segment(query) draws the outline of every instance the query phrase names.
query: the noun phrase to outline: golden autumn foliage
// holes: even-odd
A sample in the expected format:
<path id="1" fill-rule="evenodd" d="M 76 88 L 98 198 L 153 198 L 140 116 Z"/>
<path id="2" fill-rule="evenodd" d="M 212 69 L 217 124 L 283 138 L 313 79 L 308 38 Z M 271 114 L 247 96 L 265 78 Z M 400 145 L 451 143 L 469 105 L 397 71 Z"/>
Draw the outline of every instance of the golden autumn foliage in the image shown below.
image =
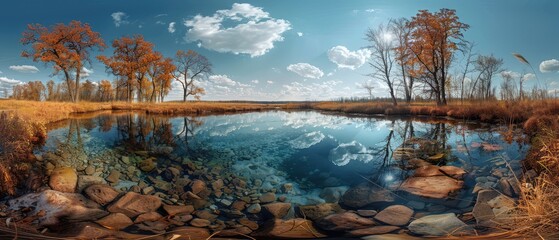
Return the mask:
<path id="1" fill-rule="evenodd" d="M 105 49 L 105 44 L 98 32 L 94 32 L 89 25 L 74 20 L 67 25 L 61 23 L 53 26 L 50 29 L 39 24 L 29 24 L 27 31 L 23 32 L 23 36 L 21 42 L 25 45 L 31 45 L 31 49 L 22 52 L 22 56 L 30 58 L 37 62 L 39 61 L 54 65 L 54 74 L 62 73 L 68 89 L 72 102 L 78 102 L 80 98 L 79 90 L 80 84 L 80 76 L 86 64 L 90 62 L 90 51 L 96 48 L 101 49 Z"/>

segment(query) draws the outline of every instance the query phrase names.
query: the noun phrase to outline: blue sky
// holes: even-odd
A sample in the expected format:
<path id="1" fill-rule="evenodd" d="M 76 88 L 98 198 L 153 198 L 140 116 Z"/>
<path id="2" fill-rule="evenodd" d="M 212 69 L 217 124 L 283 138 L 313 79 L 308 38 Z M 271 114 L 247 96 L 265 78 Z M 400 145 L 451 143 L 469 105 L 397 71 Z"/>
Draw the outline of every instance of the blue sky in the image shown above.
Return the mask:
<path id="1" fill-rule="evenodd" d="M 529 67 L 522 65 L 510 53 L 517 52 L 525 56 L 534 66 L 539 81 L 549 85 L 550 89 L 559 88 L 559 60 L 559 30 L 558 1 L 469 0 L 465 1 L 400 1 L 396 0 L 382 1 L 285 0 L 233 1 L 193 1 L 189 0 L 171 1 L 125 0 L 116 1 L 21 0 L 4 2 L 0 16 L 0 87 L 7 87 L 10 83 L 52 79 L 60 82 L 60 76 L 50 76 L 53 67 L 20 57 L 21 51 L 26 48 L 20 44 L 21 34 L 29 23 L 39 23 L 46 26 L 78 20 L 90 24 L 94 31 L 99 32 L 108 45 L 116 38 L 127 35 L 141 34 L 166 56 L 173 57 L 176 51 L 192 49 L 208 57 L 213 64 L 213 76 L 201 83 L 207 90 L 206 100 L 322 100 L 340 97 L 365 96 L 366 92 L 356 86 L 370 79 L 365 75 L 372 71 L 368 65 L 367 52 L 361 48 L 367 45 L 364 36 L 366 30 L 392 18 L 411 17 L 421 9 L 436 11 L 442 8 L 456 9 L 461 21 L 470 25 L 470 29 L 465 33 L 465 38 L 476 43 L 475 52 L 486 55 L 491 54 L 504 59 L 504 69 L 515 72 L 531 71 Z M 104 66 L 94 59 L 92 65 L 87 67 L 90 71 L 88 78 L 93 81 L 115 78 L 105 72 Z M 381 83 L 376 83 L 375 96 L 388 96 L 386 89 Z M 178 99 L 180 95 L 178 86 L 167 99 Z M 454 65 L 459 70 L 461 55 Z M 111 54 L 113 50 L 109 48 L 101 54 Z M 535 84 L 534 80 L 527 85 Z"/>

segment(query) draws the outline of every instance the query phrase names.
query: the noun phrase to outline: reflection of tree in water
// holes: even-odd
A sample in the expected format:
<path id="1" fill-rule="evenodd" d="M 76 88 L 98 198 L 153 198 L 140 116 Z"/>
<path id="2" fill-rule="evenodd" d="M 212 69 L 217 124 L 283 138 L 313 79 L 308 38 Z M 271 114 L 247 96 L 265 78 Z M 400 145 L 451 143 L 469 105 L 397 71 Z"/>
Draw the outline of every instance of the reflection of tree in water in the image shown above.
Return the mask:
<path id="1" fill-rule="evenodd" d="M 200 127 L 203 123 L 204 122 L 200 120 L 195 117 L 183 117 L 183 125 L 181 131 L 174 137 L 178 140 L 176 140 L 176 145 L 184 152 L 189 152 L 190 149 L 188 147 L 189 144 L 189 140 L 194 137 L 194 132 L 196 128 Z"/>
<path id="2" fill-rule="evenodd" d="M 111 130 L 114 123 L 114 117 L 110 115 L 102 115 L 96 118 L 98 126 L 99 126 L 99 131 L 103 132 L 107 132 Z"/>
<path id="3" fill-rule="evenodd" d="M 150 115 L 137 115 L 130 113 L 131 114 L 118 115 L 116 121 L 119 141 L 127 148 L 133 150 L 149 150 L 155 146 L 164 145 L 174 147 L 174 141 L 172 129 L 172 124 L 169 118 Z"/>

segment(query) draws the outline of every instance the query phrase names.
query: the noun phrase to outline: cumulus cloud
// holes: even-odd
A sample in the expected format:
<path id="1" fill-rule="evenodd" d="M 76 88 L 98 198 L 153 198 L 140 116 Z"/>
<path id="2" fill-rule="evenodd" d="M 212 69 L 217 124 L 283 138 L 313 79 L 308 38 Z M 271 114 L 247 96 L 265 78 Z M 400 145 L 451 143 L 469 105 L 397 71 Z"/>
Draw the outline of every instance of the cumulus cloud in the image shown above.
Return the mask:
<path id="1" fill-rule="evenodd" d="M 39 69 L 37 67 L 29 65 L 15 65 L 8 67 L 12 70 L 23 73 L 35 73 L 39 72 Z"/>
<path id="2" fill-rule="evenodd" d="M 15 79 L 11 79 L 6 77 L 0 77 L 0 84 L 14 85 L 22 83 L 21 81 Z"/>
<path id="3" fill-rule="evenodd" d="M 274 82 L 270 80 L 268 80 L 267 83 L 269 84 L 273 84 Z"/>
<path id="4" fill-rule="evenodd" d="M 200 41 L 202 47 L 219 52 L 230 52 L 236 54 L 247 54 L 253 57 L 262 56 L 270 50 L 274 48 L 274 43 L 278 41 L 283 41 L 283 33 L 291 28 L 291 24 L 286 20 L 273 18 L 260 7 L 255 7 L 250 4 L 245 4 L 234 3 L 231 9 L 219 10 L 211 16 L 207 16 L 197 15 L 190 19 L 184 20 L 184 25 L 189 28 L 184 39 L 190 42 Z M 233 21 L 234 26 L 224 28 L 223 23 L 228 20 Z"/>
<path id="5" fill-rule="evenodd" d="M 297 34 L 300 38 L 301 37 L 304 35 L 302 32 L 297 32 Z"/>
<path id="6" fill-rule="evenodd" d="M 130 23 L 126 20 L 128 17 L 128 15 L 126 13 L 122 12 L 115 12 L 111 14 L 111 16 L 116 27 L 118 27 L 121 25 L 127 24 Z"/>
<path id="7" fill-rule="evenodd" d="M 258 84 L 259 82 L 259 80 L 252 80 L 251 82 L 255 84 Z"/>
<path id="8" fill-rule="evenodd" d="M 503 78 L 508 78 L 517 79 L 521 77 L 522 77 L 522 80 L 531 80 L 536 79 L 536 75 L 533 73 L 527 73 L 523 75 L 520 73 L 512 71 L 503 71 L 500 73 Z"/>
<path id="9" fill-rule="evenodd" d="M 228 86 L 236 86 L 237 84 L 237 82 L 232 80 L 226 75 L 211 75 L 210 77 L 209 75 L 209 80 L 215 84 L 223 86 L 223 85 Z"/>
<path id="10" fill-rule="evenodd" d="M 367 60 L 371 56 L 371 51 L 367 49 L 361 49 L 356 51 L 352 51 L 348 50 L 345 46 L 335 46 L 328 51 L 328 57 L 330 61 L 336 64 L 340 68 L 345 68 L 349 69 L 354 70 L 362 66 Z"/>
<path id="11" fill-rule="evenodd" d="M 297 82 L 293 82 L 282 86 L 282 90 L 280 92 L 283 97 L 282 98 L 286 100 L 316 100 L 335 99 L 344 96 L 352 95 L 351 91 L 346 91 L 341 88 L 342 81 L 330 80 L 323 82 L 319 83 L 315 82 L 308 84 Z"/>
<path id="12" fill-rule="evenodd" d="M 558 72 L 559 70 L 559 60 L 553 59 L 549 60 L 546 60 L 541 62 L 539 68 L 542 73 L 549 72 Z"/>
<path id="13" fill-rule="evenodd" d="M 529 73 L 525 74 L 522 78 L 522 80 L 532 80 L 536 79 L 536 75 L 533 73 Z"/>
<path id="14" fill-rule="evenodd" d="M 317 79 L 321 78 L 324 74 L 319 68 L 307 63 L 299 63 L 295 64 L 292 64 L 287 67 L 287 70 L 295 73 L 302 77 L 307 78 Z"/>
<path id="15" fill-rule="evenodd" d="M 170 24 L 169 22 L 168 31 L 170 33 L 174 33 L 176 31 L 175 26 L 176 22 L 171 22 Z"/>
<path id="16" fill-rule="evenodd" d="M 82 77 L 89 77 L 92 73 L 93 75 L 94 71 L 90 69 L 88 69 L 85 67 L 83 67 L 81 72 L 80 75 Z"/>

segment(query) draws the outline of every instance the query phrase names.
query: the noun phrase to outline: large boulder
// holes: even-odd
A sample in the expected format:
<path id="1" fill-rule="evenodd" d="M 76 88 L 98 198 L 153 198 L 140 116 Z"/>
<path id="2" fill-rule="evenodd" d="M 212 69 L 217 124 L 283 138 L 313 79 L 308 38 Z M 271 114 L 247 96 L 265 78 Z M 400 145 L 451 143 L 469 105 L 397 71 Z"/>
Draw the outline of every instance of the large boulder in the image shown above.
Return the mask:
<path id="1" fill-rule="evenodd" d="M 84 192 L 86 196 L 87 196 L 92 200 L 101 205 L 104 206 L 108 204 L 114 200 L 119 194 L 115 189 L 108 185 L 104 184 L 95 184 L 86 188 Z"/>
<path id="2" fill-rule="evenodd" d="M 274 218 L 276 218 L 280 219 L 287 215 L 287 214 L 291 208 L 291 204 L 289 203 L 271 203 L 263 205 L 265 212 Z"/>
<path id="3" fill-rule="evenodd" d="M 365 206 L 379 204 L 384 204 L 393 202 L 394 198 L 393 193 L 389 191 L 375 186 L 364 183 L 351 188 L 345 192 L 341 199 L 342 204 L 352 208 L 361 208 Z"/>
<path id="4" fill-rule="evenodd" d="M 251 235 L 261 239 L 279 238 L 288 239 L 313 239 L 326 237 L 326 235 L 320 231 L 314 228 L 312 221 L 305 219 L 299 218 L 294 219 L 286 220 L 277 219 L 273 219 L 264 224 L 257 233 Z"/>
<path id="5" fill-rule="evenodd" d="M 403 226 L 407 224 L 411 218 L 414 212 L 413 210 L 405 206 L 401 205 L 393 205 L 386 208 L 375 215 L 374 219 L 389 225 L 398 226 Z"/>
<path id="6" fill-rule="evenodd" d="M 405 180 L 402 184 L 399 189 L 417 196 L 431 198 L 440 199 L 447 198 L 450 194 L 459 190 L 463 187 L 464 182 L 447 176 L 432 176 L 428 177 L 411 177 Z"/>
<path id="7" fill-rule="evenodd" d="M 91 221 L 96 220 L 109 214 L 108 212 L 101 210 L 98 204 L 86 198 L 80 194 L 74 193 L 64 193 L 52 190 L 46 190 L 42 192 L 28 194 L 19 198 L 10 200 L 9 205 L 11 210 L 18 210 L 24 208 L 32 208 L 33 210 L 31 214 L 39 216 L 38 220 L 40 226 L 48 226 L 59 225 L 63 220 L 71 222 L 80 221 Z"/>
<path id="8" fill-rule="evenodd" d="M 75 192 L 77 185 L 78 177 L 75 169 L 68 167 L 63 167 L 61 168 L 54 169 L 50 176 L 49 185 L 53 190 L 61 192 L 67 192 L 71 193 Z"/>
<path id="9" fill-rule="evenodd" d="M 364 228 L 371 227 L 376 225 L 375 221 L 368 218 L 364 218 L 354 213 L 350 212 L 344 212 L 346 213 L 333 214 L 323 218 L 317 221 L 316 224 L 322 229 L 330 231 L 344 231 Z"/>
<path id="10" fill-rule="evenodd" d="M 514 200 L 494 190 L 482 190 L 478 192 L 477 200 L 472 212 L 475 219 L 478 225 L 488 227 L 495 227 L 502 223 L 504 223 L 513 219 L 514 210 L 516 209 L 516 204 Z"/>
<path id="11" fill-rule="evenodd" d="M 122 213 L 126 215 L 131 218 L 139 215 L 143 213 L 152 212 L 159 208 L 162 203 L 160 198 L 155 196 L 147 195 L 143 195 L 133 192 L 129 192 L 112 204 L 107 208 L 108 211 L 114 213 Z"/>
<path id="12" fill-rule="evenodd" d="M 458 236 L 475 234 L 474 228 L 466 224 L 456 217 L 454 213 L 446 213 L 448 214 L 429 215 L 418 219 L 411 222 L 408 226 L 408 228 L 412 233 L 425 236 Z"/>

